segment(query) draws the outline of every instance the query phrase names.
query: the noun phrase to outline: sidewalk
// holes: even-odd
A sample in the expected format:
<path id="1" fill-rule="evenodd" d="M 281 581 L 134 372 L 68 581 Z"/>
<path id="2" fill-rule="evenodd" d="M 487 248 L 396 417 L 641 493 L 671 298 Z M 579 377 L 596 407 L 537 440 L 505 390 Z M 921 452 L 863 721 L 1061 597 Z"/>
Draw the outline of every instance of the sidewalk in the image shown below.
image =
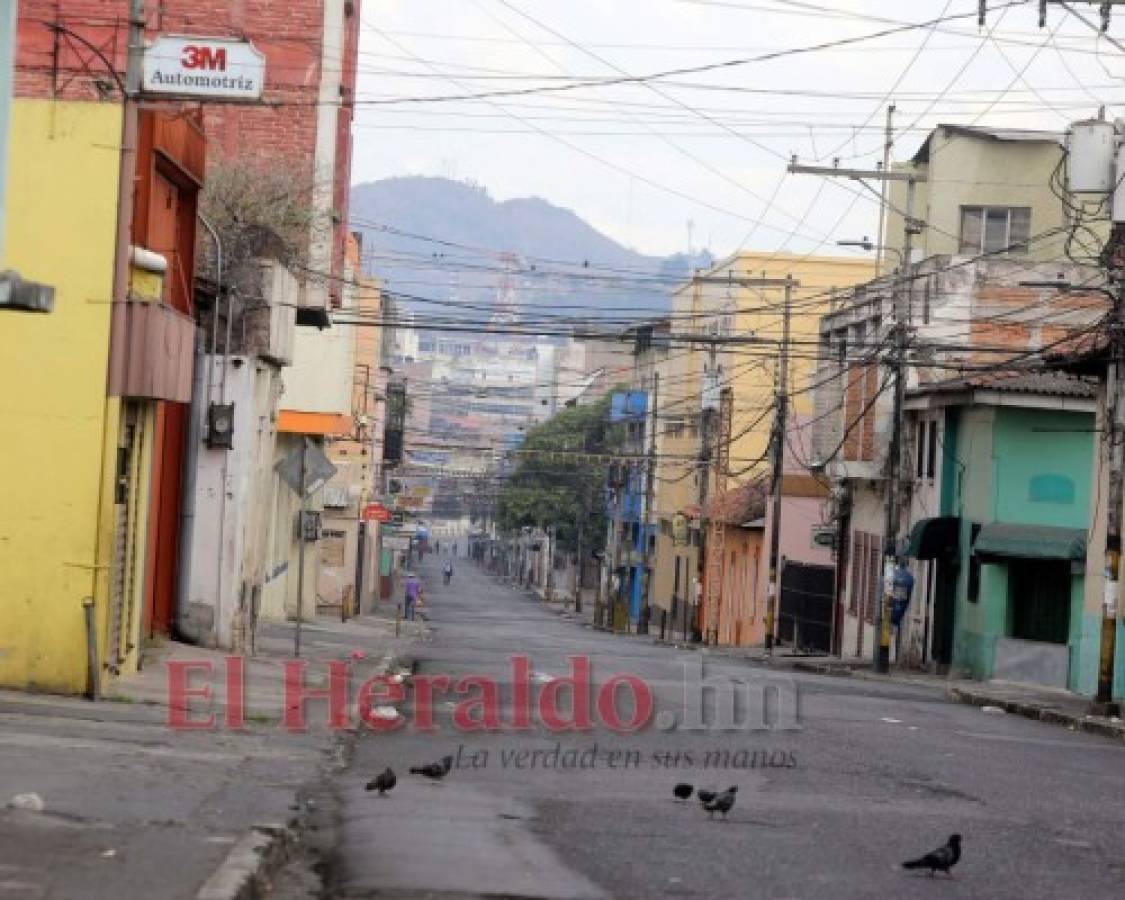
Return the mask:
<path id="1" fill-rule="evenodd" d="M 994 709 L 1044 722 L 1066 726 L 1070 730 L 1092 733 L 1125 741 L 1125 721 L 1118 717 L 1092 716 L 1088 714 L 1090 699 L 1066 692 L 998 681 L 982 683 L 965 681 L 950 683 L 947 692 L 950 699 L 988 709 Z"/>
<path id="2" fill-rule="evenodd" d="M 245 657 L 245 728 L 225 730 L 225 653 L 171 642 L 147 651 L 143 671 L 119 682 L 97 703 L 75 698 L 0 691 L 0 897 L 166 898 L 233 897 L 261 877 L 268 863 L 279 863 L 297 838 L 309 788 L 346 760 L 355 732 L 329 730 L 324 700 L 308 702 L 308 729 L 294 732 L 280 726 L 284 708 L 283 664 L 292 654 L 293 625 L 261 624 L 255 657 Z M 302 625 L 302 659 L 308 662 L 307 689 L 326 685 L 328 660 L 349 659 L 352 676 L 352 703 L 361 680 L 399 664 L 423 632 L 424 623 L 408 623 L 396 639 L 394 619 L 366 616 L 344 623 L 324 619 Z M 215 675 L 194 672 L 191 686 L 213 685 L 212 697 L 190 700 L 190 717 L 196 722 L 214 713 L 218 730 L 177 730 L 170 728 L 166 663 L 175 660 L 210 663 Z M 27 796 L 13 808 L 16 795 Z"/>
<path id="3" fill-rule="evenodd" d="M 698 650 L 710 656 L 743 660 L 750 664 L 834 677 L 851 677 L 886 683 L 918 685 L 942 689 L 951 701 L 960 702 L 1053 724 L 1063 725 L 1070 729 L 1125 740 L 1125 720 L 1088 715 L 1089 699 L 1068 692 L 1004 682 L 980 682 L 947 678 L 916 670 L 893 667 L 887 675 L 872 672 L 870 659 L 844 658 L 797 653 L 780 646 L 771 655 L 762 647 L 707 647 L 673 638 L 660 640 L 658 627 L 646 635 L 619 631 L 593 623 L 593 603 L 584 602 L 582 613 L 574 613 L 573 606 L 554 602 L 549 607 L 563 617 L 573 619 L 582 625 L 628 638 L 646 640 L 654 644 L 689 650 Z M 544 602 L 535 592 L 523 589 L 531 600 Z"/>

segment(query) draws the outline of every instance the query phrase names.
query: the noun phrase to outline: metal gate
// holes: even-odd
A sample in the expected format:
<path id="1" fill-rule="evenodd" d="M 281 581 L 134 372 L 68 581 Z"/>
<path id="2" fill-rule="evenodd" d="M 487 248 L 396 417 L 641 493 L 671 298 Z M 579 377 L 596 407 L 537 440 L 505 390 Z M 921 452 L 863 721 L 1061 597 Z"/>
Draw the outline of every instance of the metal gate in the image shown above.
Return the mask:
<path id="1" fill-rule="evenodd" d="M 114 545 L 110 599 L 107 667 L 115 673 L 134 647 L 131 632 L 134 616 L 138 571 L 139 529 L 143 523 L 140 507 L 140 490 L 144 419 L 135 404 L 126 402 L 123 406 L 120 436 L 117 451 L 114 517 Z"/>
<path id="2" fill-rule="evenodd" d="M 781 577 L 778 629 L 779 641 L 801 651 L 815 651 L 827 654 L 831 652 L 832 626 L 835 572 L 834 567 L 787 561 L 784 566 Z"/>

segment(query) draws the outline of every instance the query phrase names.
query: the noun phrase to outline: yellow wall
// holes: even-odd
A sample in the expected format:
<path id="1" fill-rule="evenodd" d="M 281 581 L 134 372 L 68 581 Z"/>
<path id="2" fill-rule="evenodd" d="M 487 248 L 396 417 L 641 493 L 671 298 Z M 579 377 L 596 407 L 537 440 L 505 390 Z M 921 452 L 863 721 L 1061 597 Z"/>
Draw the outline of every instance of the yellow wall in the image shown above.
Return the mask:
<path id="1" fill-rule="evenodd" d="M 783 288 L 747 288 L 708 284 L 700 288 L 703 311 L 731 315 L 730 327 L 735 335 L 760 337 L 775 344 L 760 347 L 736 346 L 721 356 L 722 378 L 734 388 L 731 457 L 731 472 L 744 472 L 736 481 L 743 481 L 766 468 L 765 456 L 772 426 L 774 401 L 776 346 L 780 345 L 783 332 L 782 312 L 784 293 Z M 876 274 L 873 260 L 851 257 L 809 256 L 753 252 L 740 254 L 717 265 L 708 275 L 717 276 L 784 278 L 789 274 L 801 285 L 793 290 L 789 378 L 790 412 L 794 421 L 811 416 L 813 405 L 810 387 L 814 370 L 820 316 L 831 308 L 831 294 L 870 280 Z"/>
<path id="2" fill-rule="evenodd" d="M 102 503 L 103 488 L 111 484 L 120 404 L 105 399 L 108 354 L 121 114 L 119 105 L 18 100 L 13 104 L 5 266 L 56 288 L 55 311 L 47 315 L 4 313 L 0 332 L 0 478 L 0 682 L 2 686 L 76 692 L 86 688 L 86 660 L 82 598 L 95 594 L 101 656 L 104 652 L 109 555 L 112 545 L 112 503 Z"/>

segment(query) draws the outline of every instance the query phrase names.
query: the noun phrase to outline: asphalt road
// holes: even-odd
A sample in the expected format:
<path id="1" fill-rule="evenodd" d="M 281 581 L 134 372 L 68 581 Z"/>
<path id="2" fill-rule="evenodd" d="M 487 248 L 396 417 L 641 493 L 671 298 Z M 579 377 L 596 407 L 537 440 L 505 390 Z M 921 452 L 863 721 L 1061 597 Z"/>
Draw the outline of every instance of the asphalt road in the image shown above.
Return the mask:
<path id="1" fill-rule="evenodd" d="M 701 663 L 711 684 L 743 680 L 737 696 L 755 699 L 771 674 L 755 666 L 590 630 L 505 587 L 461 559 L 451 587 L 445 588 L 432 562 L 427 598 L 433 638 L 417 648 L 421 675 L 481 676 L 501 684 L 500 729 L 467 733 L 454 726 L 454 707 L 485 690 L 466 686 L 466 694 L 434 695 L 434 730 L 419 732 L 415 709 L 406 706 L 406 726 L 388 734 L 366 734 L 358 744 L 354 765 L 337 786 L 343 804 L 331 883 L 336 897 L 842 898 L 883 896 L 992 898 L 1119 897 L 1125 895 L 1125 746 L 1110 740 L 947 702 L 937 688 L 803 675 L 781 677 L 765 706 L 767 724 L 787 725 L 788 698 L 798 694 L 799 728 L 715 728 L 713 696 L 706 694 L 711 726 L 687 731 L 698 691 L 691 680 Z M 512 655 L 529 655 L 533 698 L 549 679 L 569 674 L 573 655 L 590 659 L 595 693 L 616 672 L 635 674 L 651 689 L 655 704 L 648 727 L 620 734 L 598 724 L 588 732 L 512 728 Z M 900 869 L 900 861 L 941 844 L 952 831 L 964 835 L 964 856 L 952 879 L 922 877 Z M 738 785 L 738 801 L 728 821 L 710 821 L 695 801 L 676 803 L 670 789 L 678 780 L 709 788 Z M 408 767 L 448 755 L 457 757 L 454 770 L 440 784 L 407 774 Z M 399 786 L 384 800 L 363 791 L 364 780 L 388 764 L 399 773 Z M 762 725 L 752 702 L 738 710 L 744 724 Z M 620 688 L 618 714 L 626 719 L 635 711 Z"/>

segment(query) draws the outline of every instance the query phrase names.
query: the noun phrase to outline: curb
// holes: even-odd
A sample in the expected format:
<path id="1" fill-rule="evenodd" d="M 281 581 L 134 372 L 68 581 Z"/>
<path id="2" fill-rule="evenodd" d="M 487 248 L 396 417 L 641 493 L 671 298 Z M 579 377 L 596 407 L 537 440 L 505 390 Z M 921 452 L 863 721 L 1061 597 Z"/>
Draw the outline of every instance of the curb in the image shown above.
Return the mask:
<path id="1" fill-rule="evenodd" d="M 223 862 L 211 875 L 196 894 L 196 900 L 256 900 L 267 896 L 269 875 L 286 862 L 295 841 L 294 835 L 285 826 L 276 824 L 260 824 L 252 827 L 234 846 Z"/>
<path id="2" fill-rule="evenodd" d="M 1064 712 L 1054 709 L 1020 701 L 1001 699 L 961 688 L 954 687 L 947 690 L 948 699 L 977 707 L 993 706 L 1002 709 L 1007 713 L 1046 723 L 1065 726 L 1069 729 L 1125 741 L 1125 725 Z"/>

